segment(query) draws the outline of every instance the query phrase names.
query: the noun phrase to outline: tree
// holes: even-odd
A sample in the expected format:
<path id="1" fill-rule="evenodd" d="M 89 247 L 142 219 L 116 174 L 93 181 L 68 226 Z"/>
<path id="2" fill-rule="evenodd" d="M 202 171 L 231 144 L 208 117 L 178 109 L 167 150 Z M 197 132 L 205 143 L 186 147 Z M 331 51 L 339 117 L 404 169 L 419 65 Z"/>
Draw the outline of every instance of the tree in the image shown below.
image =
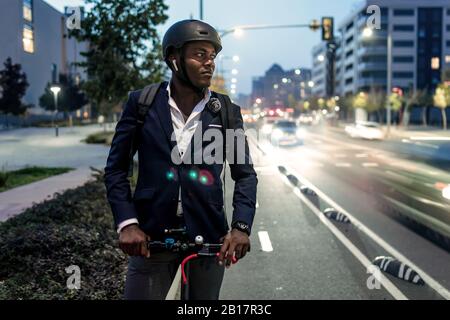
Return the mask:
<path id="1" fill-rule="evenodd" d="M 362 108 L 360 109 L 365 109 L 367 106 L 368 100 L 368 96 L 366 93 L 362 92 L 359 93 L 354 96 L 353 95 L 352 103 L 352 107 L 355 109 Z"/>
<path id="2" fill-rule="evenodd" d="M 295 98 L 293 94 L 289 94 L 288 97 L 288 107 L 293 108 L 297 108 L 298 103 Z"/>
<path id="3" fill-rule="evenodd" d="M 440 84 L 436 89 L 434 97 L 434 104 L 441 109 L 443 128 L 445 130 L 447 130 L 447 124 L 446 109 L 450 104 L 450 87 L 444 84 Z"/>
<path id="4" fill-rule="evenodd" d="M 222 75 L 217 75 L 212 79 L 211 83 L 210 90 L 223 94 L 228 94 L 225 84 L 225 80 Z"/>
<path id="5" fill-rule="evenodd" d="M 422 120 L 423 126 L 427 126 L 427 112 L 428 108 L 434 104 L 433 97 L 426 89 L 422 89 L 424 90 L 418 90 L 417 93 L 417 105 L 422 108 Z"/>
<path id="6" fill-rule="evenodd" d="M 382 112 L 386 103 L 386 96 L 384 92 L 380 90 L 373 88 L 368 95 L 368 100 L 367 104 L 366 109 L 369 112 L 377 112 L 380 123 L 384 122 L 383 121 Z"/>
<path id="7" fill-rule="evenodd" d="M 388 102 L 390 106 L 392 111 L 398 113 L 401 109 L 403 105 L 404 101 L 404 100 L 403 96 L 396 92 L 392 92 L 389 96 L 388 98 Z"/>
<path id="8" fill-rule="evenodd" d="M 80 89 L 82 84 L 78 85 L 75 83 L 72 77 L 63 74 L 59 74 L 59 84 L 61 87 L 61 91 L 58 96 L 58 111 L 69 112 L 77 110 L 88 103 L 87 99 L 85 95 Z M 44 93 L 40 98 L 39 101 L 40 106 L 47 110 L 54 111 L 55 107 L 54 95 L 50 89 L 52 84 L 48 83 Z"/>
<path id="9" fill-rule="evenodd" d="M 81 54 L 87 59 L 77 64 L 86 70 L 88 75 L 88 80 L 84 83 L 83 88 L 90 100 L 95 103 L 95 108 L 103 115 L 107 116 L 115 106 L 125 99 L 129 91 L 139 88 L 146 84 L 160 81 L 164 72 L 165 67 L 162 58 L 160 42 L 156 27 L 166 21 L 168 17 L 164 12 L 168 9 L 163 0 L 85 0 L 86 4 L 92 7 L 86 14 L 81 24 L 81 29 L 71 30 L 70 35 L 79 41 L 89 43 L 89 50 Z"/>
<path id="10" fill-rule="evenodd" d="M 10 113 L 14 115 L 21 115 L 25 113 L 26 109 L 30 107 L 30 105 L 26 105 L 22 103 L 22 99 L 25 94 L 29 84 L 27 80 L 26 74 L 21 72 L 21 64 L 12 64 L 12 59 L 8 58 L 4 64 L 5 68 L 0 71 L 0 89 L 1 93 L 0 100 L 0 111 L 5 114 L 6 122 L 6 126 L 9 127 L 8 118 L 8 114 Z"/>

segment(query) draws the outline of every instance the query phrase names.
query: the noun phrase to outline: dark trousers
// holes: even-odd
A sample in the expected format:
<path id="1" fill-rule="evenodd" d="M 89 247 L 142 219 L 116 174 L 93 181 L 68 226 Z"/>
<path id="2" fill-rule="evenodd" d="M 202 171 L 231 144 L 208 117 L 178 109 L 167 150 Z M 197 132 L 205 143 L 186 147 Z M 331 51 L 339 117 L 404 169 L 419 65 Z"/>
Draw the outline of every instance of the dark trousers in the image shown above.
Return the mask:
<path id="1" fill-rule="evenodd" d="M 183 256 L 177 253 L 165 252 L 160 253 L 154 253 L 150 258 L 138 257 L 130 257 L 129 259 L 127 276 L 125 286 L 124 300 L 164 300 L 174 279 L 179 266 L 182 260 Z M 189 300 L 218 300 L 221 286 L 224 274 L 224 268 L 217 265 L 215 257 L 202 257 L 191 261 L 186 265 L 185 270 L 188 275 L 188 287 L 182 286 L 181 299 L 188 297 Z"/>

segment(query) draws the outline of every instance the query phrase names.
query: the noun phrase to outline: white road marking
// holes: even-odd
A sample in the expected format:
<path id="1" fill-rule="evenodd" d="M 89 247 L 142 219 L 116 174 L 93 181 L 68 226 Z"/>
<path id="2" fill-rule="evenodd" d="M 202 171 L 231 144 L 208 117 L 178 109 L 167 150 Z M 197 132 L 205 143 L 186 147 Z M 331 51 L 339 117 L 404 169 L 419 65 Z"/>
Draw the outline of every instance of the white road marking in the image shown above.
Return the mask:
<path id="1" fill-rule="evenodd" d="M 334 156 L 337 158 L 345 158 L 348 156 L 345 154 L 335 154 Z"/>
<path id="2" fill-rule="evenodd" d="M 367 158 L 368 156 L 369 155 L 365 153 L 362 153 L 354 155 L 358 158 Z"/>
<path id="3" fill-rule="evenodd" d="M 296 171 L 286 167 L 290 173 L 294 174 L 301 182 L 303 184 L 315 191 L 317 195 L 337 210 L 347 215 L 347 216 L 351 221 L 352 225 L 364 233 L 390 254 L 392 256 L 415 270 L 420 275 L 427 285 L 431 287 L 443 297 L 448 300 L 450 300 L 450 292 L 444 287 L 423 270 L 401 253 L 385 241 L 351 214 L 326 195 L 305 178 L 297 174 Z M 312 208 L 318 211 L 311 203 Z M 319 211 L 321 217 L 323 216 Z"/>
<path id="4" fill-rule="evenodd" d="M 363 163 L 363 165 L 362 163 L 363 167 L 377 167 L 379 166 L 378 163 Z"/>
<path id="5" fill-rule="evenodd" d="M 351 165 L 350 163 L 336 163 L 335 166 L 338 167 L 343 167 L 347 168 L 352 166 Z"/>
<path id="6" fill-rule="evenodd" d="M 273 250 L 273 248 L 270 240 L 269 235 L 267 231 L 260 231 L 259 230 L 258 235 L 261 245 L 262 251 L 267 252 L 272 252 Z"/>
<path id="7" fill-rule="evenodd" d="M 414 136 L 409 138 L 412 140 L 415 141 L 450 141 L 450 137 L 426 137 Z"/>

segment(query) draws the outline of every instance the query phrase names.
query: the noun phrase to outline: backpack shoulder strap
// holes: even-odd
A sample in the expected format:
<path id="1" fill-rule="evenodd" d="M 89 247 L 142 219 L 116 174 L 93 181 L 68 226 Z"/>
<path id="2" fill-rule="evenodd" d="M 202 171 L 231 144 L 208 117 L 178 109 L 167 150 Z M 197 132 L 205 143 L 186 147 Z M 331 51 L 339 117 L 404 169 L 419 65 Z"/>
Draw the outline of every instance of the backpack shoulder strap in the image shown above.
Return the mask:
<path id="1" fill-rule="evenodd" d="M 155 83 L 145 87 L 140 94 L 137 106 L 137 125 L 133 133 L 129 160 L 129 164 L 128 177 L 133 177 L 133 169 L 134 165 L 133 160 L 135 154 L 138 148 L 138 131 L 143 127 L 147 113 L 151 107 L 155 97 L 162 83 Z"/>
<path id="2" fill-rule="evenodd" d="M 161 86 L 161 83 L 157 83 L 146 86 L 143 90 L 140 95 L 138 102 L 138 114 L 137 112 L 138 117 L 137 122 L 138 122 L 138 126 L 142 126 L 144 124 L 145 120 L 145 116 L 147 115 L 148 111 L 150 108 L 158 91 Z"/>

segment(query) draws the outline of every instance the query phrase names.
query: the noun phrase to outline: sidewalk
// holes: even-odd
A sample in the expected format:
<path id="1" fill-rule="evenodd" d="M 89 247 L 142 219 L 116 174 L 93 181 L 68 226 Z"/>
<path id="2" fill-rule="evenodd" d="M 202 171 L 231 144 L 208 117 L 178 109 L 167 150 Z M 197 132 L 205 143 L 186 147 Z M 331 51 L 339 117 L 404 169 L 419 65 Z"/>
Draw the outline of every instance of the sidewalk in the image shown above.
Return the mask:
<path id="1" fill-rule="evenodd" d="M 62 192 L 68 189 L 75 188 L 82 185 L 91 179 L 91 172 L 90 168 L 82 167 L 64 174 L 55 176 L 26 185 L 19 187 L 0 193 L 0 223 L 22 212 L 27 208 L 32 206 L 34 203 L 38 203 L 53 197 L 54 193 L 58 192 Z"/>

